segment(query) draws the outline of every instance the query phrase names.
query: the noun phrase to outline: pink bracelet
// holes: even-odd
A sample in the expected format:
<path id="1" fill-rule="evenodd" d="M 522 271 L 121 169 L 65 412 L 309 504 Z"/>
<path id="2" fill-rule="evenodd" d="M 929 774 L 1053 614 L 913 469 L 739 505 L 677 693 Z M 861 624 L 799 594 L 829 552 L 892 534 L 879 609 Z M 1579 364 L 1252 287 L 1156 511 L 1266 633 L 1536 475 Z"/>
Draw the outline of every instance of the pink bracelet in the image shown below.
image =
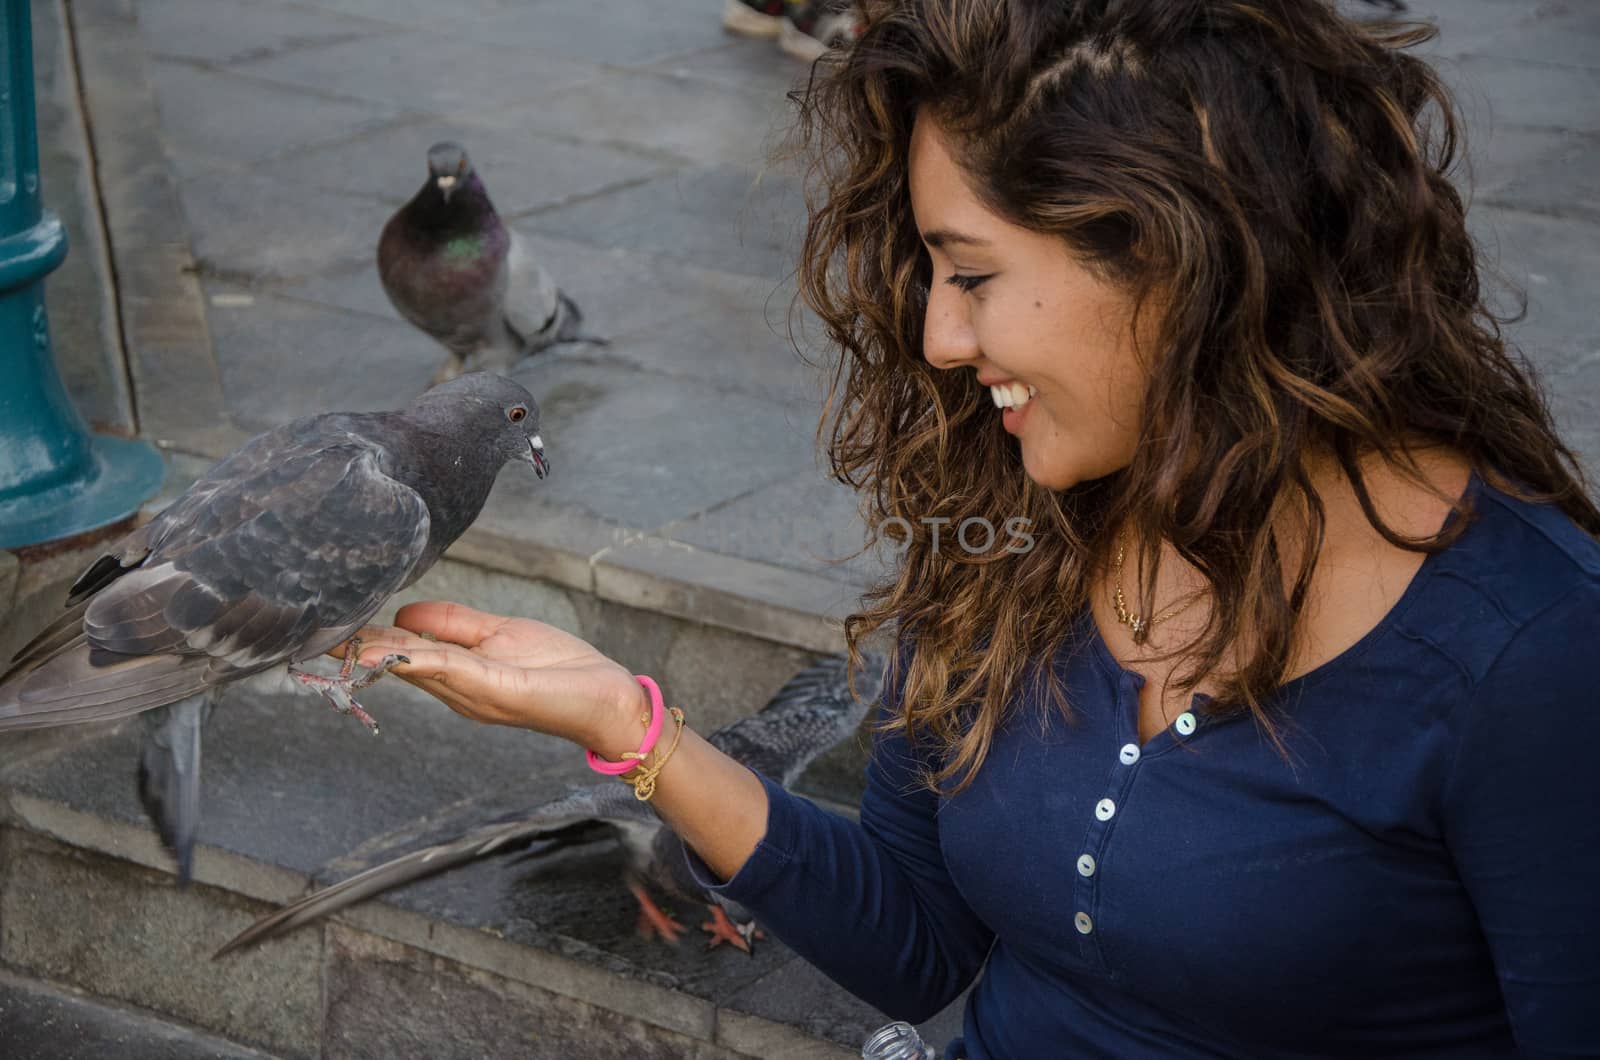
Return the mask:
<path id="1" fill-rule="evenodd" d="M 638 752 L 625 753 L 621 762 L 613 762 L 600 757 L 591 750 L 586 750 L 586 760 L 592 770 L 608 776 L 620 776 L 637 768 L 642 760 L 654 749 L 662 730 L 665 711 L 662 693 L 656 682 L 648 676 L 636 675 L 635 679 L 649 694 L 651 712 L 644 740 Z"/>

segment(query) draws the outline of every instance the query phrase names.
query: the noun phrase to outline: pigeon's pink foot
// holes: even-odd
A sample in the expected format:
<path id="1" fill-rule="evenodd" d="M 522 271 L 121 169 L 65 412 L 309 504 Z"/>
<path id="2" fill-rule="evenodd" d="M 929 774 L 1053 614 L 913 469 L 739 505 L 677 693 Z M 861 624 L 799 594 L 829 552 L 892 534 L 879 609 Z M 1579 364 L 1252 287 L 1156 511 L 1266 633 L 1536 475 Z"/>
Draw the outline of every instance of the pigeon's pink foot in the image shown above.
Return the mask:
<path id="1" fill-rule="evenodd" d="M 344 661 L 338 676 L 328 677 L 289 667 L 289 674 L 304 687 L 311 688 L 322 694 L 338 712 L 354 716 L 376 735 L 380 732 L 377 722 L 354 699 L 354 693 L 370 686 L 396 665 L 409 662 L 409 658 L 400 654 L 388 654 L 376 665 L 359 675 L 355 673 L 360 647 L 359 639 L 353 638 L 347 647 Z"/>
<path id="2" fill-rule="evenodd" d="M 735 925 L 720 906 L 709 904 L 711 919 L 700 926 L 710 937 L 706 949 L 713 949 L 724 941 L 748 954 L 753 956 L 753 940 L 766 937 L 756 926 L 753 920 L 744 925 Z"/>
<path id="3" fill-rule="evenodd" d="M 666 942 L 676 945 L 684 929 L 683 925 L 674 920 L 659 907 L 641 885 L 631 883 L 629 888 L 641 908 L 637 926 L 637 930 L 641 937 L 650 938 L 658 935 Z"/>

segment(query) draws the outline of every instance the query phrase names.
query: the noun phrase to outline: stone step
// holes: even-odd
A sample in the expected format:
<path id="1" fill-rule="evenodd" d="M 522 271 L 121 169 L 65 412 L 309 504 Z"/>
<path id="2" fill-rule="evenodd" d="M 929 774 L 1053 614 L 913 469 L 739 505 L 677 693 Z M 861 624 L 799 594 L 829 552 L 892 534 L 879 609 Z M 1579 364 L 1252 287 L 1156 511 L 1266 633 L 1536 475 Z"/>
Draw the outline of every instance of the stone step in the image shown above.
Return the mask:
<path id="1" fill-rule="evenodd" d="M 7 1056 L 41 1060 L 104 1060 L 109 1057 L 143 1060 L 266 1060 L 268 1055 L 131 1006 L 109 1003 L 74 988 L 0 971 L 0 1045 Z"/>
<path id="2" fill-rule="evenodd" d="M 759 945 L 753 958 L 723 949 L 706 952 L 693 933 L 675 948 L 636 937 L 634 904 L 623 882 L 621 852 L 601 843 L 537 861 L 513 855 L 490 860 L 412 886 L 248 952 L 212 962 L 210 953 L 273 905 L 491 816 L 538 804 L 592 778 L 572 746 L 540 735 L 471 724 L 399 681 L 379 682 L 363 700 L 382 724 L 381 737 L 280 682 L 258 681 L 231 689 L 212 719 L 205 748 L 205 812 L 192 887 L 182 891 L 136 800 L 134 775 L 140 720 L 9 736 L 0 747 L 0 965 L 161 1013 L 285 1057 L 475 1057 L 505 1052 L 544 1058 L 632 1055 L 652 1057 L 849 1057 L 883 1016 L 846 995 L 774 940 Z M 663 682 L 707 728 L 757 709 L 808 656 L 794 649 L 445 562 L 430 589 L 482 603 L 513 596 L 526 612 L 562 621 Z M 797 786 L 826 805 L 851 807 L 859 789 L 864 742 L 858 738 L 820 760 Z M 61 591 L 54 583 L 12 608 L 0 649 L 7 654 Z M 957 1031 L 953 1010 L 929 1034 L 946 1039 Z M 680 906 L 675 913 L 692 928 L 703 910 Z M 14 581 L 31 584 L 29 566 Z"/>

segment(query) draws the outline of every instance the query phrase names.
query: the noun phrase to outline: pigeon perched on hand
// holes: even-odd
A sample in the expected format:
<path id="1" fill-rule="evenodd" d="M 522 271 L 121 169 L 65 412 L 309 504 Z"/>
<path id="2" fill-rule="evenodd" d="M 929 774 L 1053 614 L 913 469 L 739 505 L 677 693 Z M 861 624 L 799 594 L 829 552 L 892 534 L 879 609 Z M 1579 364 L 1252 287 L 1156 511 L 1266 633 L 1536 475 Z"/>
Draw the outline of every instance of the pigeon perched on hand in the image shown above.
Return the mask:
<path id="1" fill-rule="evenodd" d="M 433 379 L 437 384 L 468 368 L 507 371 L 516 360 L 562 342 L 606 343 L 578 332 L 583 318 L 577 305 L 561 291 L 518 236 L 503 223 L 462 146 L 444 141 L 428 150 L 429 178 L 415 196 L 386 222 L 376 251 L 379 275 L 387 297 L 405 319 L 443 344 L 450 354 Z"/>
<path id="2" fill-rule="evenodd" d="M 582 787 L 531 812 L 477 826 L 457 840 L 406 854 L 317 892 L 255 923 L 220 949 L 216 957 L 310 923 L 391 888 L 422 879 L 485 856 L 535 845 L 535 856 L 571 845 L 610 837 L 620 843 L 627 856 L 626 882 L 640 906 L 639 931 L 675 943 L 683 928 L 657 905 L 645 885 L 653 885 L 678 898 L 706 904 L 712 918 L 700 927 L 710 934 L 709 947 L 725 941 L 748 953 L 757 934 L 753 922 L 733 923 L 722 900 L 702 889 L 691 874 L 684 844 L 628 786 L 612 782 Z M 761 711 L 713 732 L 707 741 L 744 765 L 789 787 L 818 756 L 852 735 L 881 694 L 884 659 L 875 653 L 863 653 L 852 692 L 846 658 L 829 657 L 793 676 Z"/>
<path id="3" fill-rule="evenodd" d="M 504 377 L 476 372 L 429 390 L 398 412 L 326 414 L 297 420 L 253 439 L 201 478 L 160 514 L 101 556 L 69 590 L 66 612 L 23 649 L 0 680 L 0 732 L 112 719 L 149 711 L 139 771 L 141 797 L 187 882 L 199 818 L 200 730 L 222 686 L 287 663 L 292 677 L 377 731 L 377 726 L 353 696 L 404 658 L 392 655 L 370 670 L 357 674 L 353 649 L 336 678 L 309 673 L 298 666 L 347 640 L 379 611 L 389 597 L 418 579 L 477 517 L 504 463 L 527 460 L 542 479 L 547 472 L 537 405 L 526 389 Z"/>

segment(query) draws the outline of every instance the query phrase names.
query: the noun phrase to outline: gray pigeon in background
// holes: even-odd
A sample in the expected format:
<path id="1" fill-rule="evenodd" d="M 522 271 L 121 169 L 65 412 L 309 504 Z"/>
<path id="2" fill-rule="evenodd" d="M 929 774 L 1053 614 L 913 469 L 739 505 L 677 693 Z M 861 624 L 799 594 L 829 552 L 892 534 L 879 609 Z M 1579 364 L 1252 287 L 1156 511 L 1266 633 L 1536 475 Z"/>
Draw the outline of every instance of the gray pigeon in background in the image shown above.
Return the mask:
<path id="1" fill-rule="evenodd" d="M 542 479 L 547 472 L 536 402 L 522 386 L 503 377 L 477 372 L 431 389 L 397 412 L 326 414 L 297 420 L 254 438 L 202 477 L 151 521 L 130 534 L 94 563 L 69 590 L 65 613 L 23 648 L 0 681 L 0 732 L 112 719 L 148 711 L 139 770 L 139 794 L 188 881 L 199 814 L 200 735 L 205 719 L 224 685 L 287 663 L 291 677 L 378 731 L 353 696 L 403 659 L 397 655 L 358 675 L 351 651 L 337 678 L 308 673 L 297 666 L 348 639 L 380 610 L 389 597 L 418 579 L 478 515 L 502 466 L 513 458 L 528 461 Z"/>
<path id="2" fill-rule="evenodd" d="M 560 342 L 606 343 L 578 332 L 583 318 L 578 306 L 558 288 L 517 234 L 506 227 L 493 206 L 484 185 L 461 145 L 442 141 L 428 151 L 429 177 L 415 196 L 386 222 L 377 249 L 378 270 L 385 294 L 404 318 L 440 342 L 450 354 L 433 379 L 440 383 L 470 367 L 504 372 L 516 361 Z"/>
<path id="3" fill-rule="evenodd" d="M 627 785 L 611 782 L 582 787 L 533 811 L 474 827 L 457 840 L 406 854 L 317 892 L 255 923 L 220 949 L 216 957 L 310 923 L 377 894 L 486 856 L 535 845 L 534 856 L 568 846 L 609 838 L 619 842 L 628 857 L 627 883 L 641 907 L 639 930 L 675 942 L 682 928 L 655 903 L 645 885 L 650 883 L 675 897 L 708 905 L 712 919 L 701 926 L 710 934 L 710 947 L 725 941 L 749 953 L 755 932 L 754 923 L 733 924 L 726 910 L 743 913 L 700 888 L 690 873 L 684 844 Z M 881 695 L 885 659 L 876 653 L 863 652 L 852 691 L 846 658 L 831 656 L 795 675 L 759 712 L 713 732 L 707 741 L 744 765 L 788 787 L 821 754 L 853 735 Z"/>

